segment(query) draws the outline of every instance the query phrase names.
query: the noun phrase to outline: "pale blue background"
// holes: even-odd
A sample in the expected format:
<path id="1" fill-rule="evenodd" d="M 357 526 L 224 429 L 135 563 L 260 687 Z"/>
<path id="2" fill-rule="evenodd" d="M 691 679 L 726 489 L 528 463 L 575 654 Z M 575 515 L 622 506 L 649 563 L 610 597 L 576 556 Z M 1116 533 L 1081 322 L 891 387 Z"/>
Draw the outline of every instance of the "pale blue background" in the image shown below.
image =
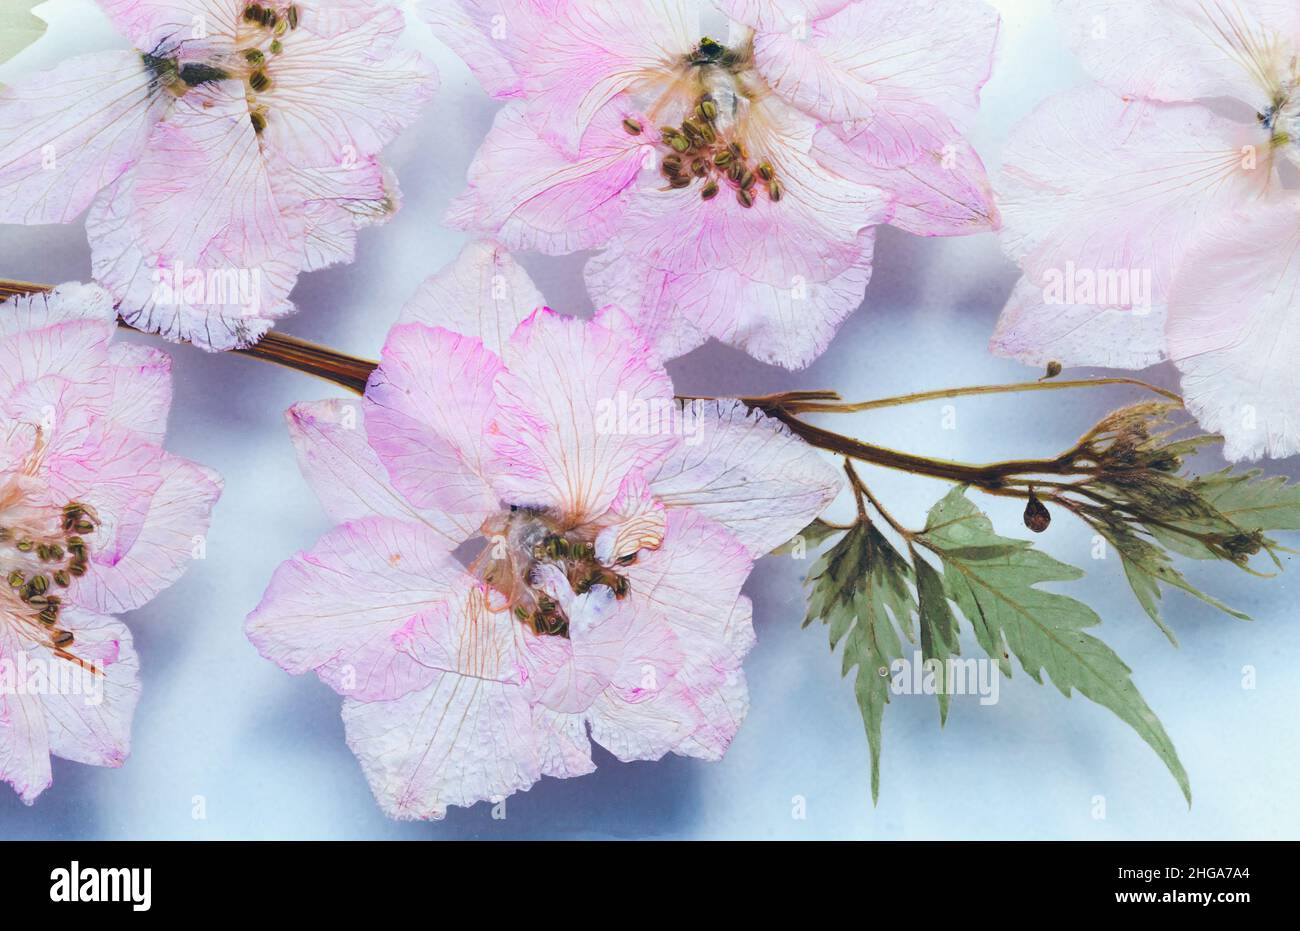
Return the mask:
<path id="1" fill-rule="evenodd" d="M 1062 518 L 1038 541 L 1054 555 L 1089 569 L 1088 579 L 1067 588 L 1106 618 L 1100 634 L 1137 670 L 1136 681 L 1181 751 L 1197 798 L 1190 812 L 1156 756 L 1109 712 L 1016 675 L 992 708 L 958 696 L 943 732 L 931 697 L 897 698 L 886 715 L 881 803 L 870 805 L 868 749 L 851 692 L 820 630 L 800 631 L 802 562 L 772 557 L 751 579 L 759 642 L 747 665 L 754 697 L 751 713 L 725 761 L 621 765 L 604 754 L 593 777 L 542 783 L 510 799 L 505 822 L 492 820 L 487 806 L 455 812 L 442 824 L 394 824 L 380 815 L 344 739 L 335 693 L 310 678 L 292 679 L 258 657 L 240 633 L 243 616 L 257 603 L 273 566 L 325 532 L 329 524 L 298 474 L 280 413 L 294 401 L 329 396 L 330 386 L 253 361 L 174 348 L 176 395 L 169 446 L 222 472 L 227 492 L 216 513 L 206 559 L 153 604 L 128 616 L 142 654 L 144 685 L 131 760 L 119 771 L 55 762 L 55 785 L 30 809 L 0 786 L 0 838 L 407 838 L 501 837 L 812 838 L 1278 838 L 1300 836 L 1296 783 L 1300 637 L 1293 606 L 1296 578 L 1261 582 L 1224 567 L 1191 566 L 1190 576 L 1257 619 L 1237 622 L 1187 598 L 1170 595 L 1166 614 L 1183 643 L 1173 650 L 1133 601 L 1116 560 L 1091 562 L 1089 534 Z M 1034 373 L 986 354 L 985 343 L 1016 276 L 992 237 L 927 241 L 886 230 L 866 302 L 818 364 L 793 377 L 714 345 L 671 365 L 683 393 L 755 393 L 792 387 L 836 388 L 852 399 L 1030 377 Z M 403 213 L 385 228 L 363 234 L 356 264 L 304 277 L 295 295 L 302 312 L 283 326 L 291 333 L 373 357 L 394 315 L 422 278 L 453 258 L 464 240 L 438 224 L 495 109 L 462 67 L 416 23 L 410 38 L 438 61 L 445 85 L 419 124 L 388 152 L 407 196 Z M 957 401 L 957 430 L 943 430 L 941 404 L 839 421 L 870 440 L 924 453 L 972 461 L 1057 452 L 1128 392 Z M 1000 0 L 1006 19 L 998 70 L 988 89 L 976 142 L 992 167 L 1008 128 L 1039 100 L 1082 79 L 1055 32 L 1045 1 Z M 0 228 L 0 275 L 54 282 L 89 276 L 83 229 L 74 227 Z M 54 0 L 41 10 L 53 21 L 49 36 L 0 71 L 0 78 L 119 42 L 90 0 Z M 917 525 L 945 487 L 902 475 L 869 473 L 868 480 L 902 520 Z M 580 259 L 526 258 L 553 307 L 586 313 Z M 1002 531 L 1023 534 L 1015 504 L 981 499 Z M 1242 689 L 1242 667 L 1257 668 L 1258 688 Z M 806 797 L 807 820 L 791 818 L 794 796 Z M 193 797 L 206 797 L 207 820 L 192 818 Z M 1173 386 L 1176 375 L 1163 366 L 1147 376 Z M 1107 800 L 1105 820 L 1091 817 L 1098 794 Z"/>

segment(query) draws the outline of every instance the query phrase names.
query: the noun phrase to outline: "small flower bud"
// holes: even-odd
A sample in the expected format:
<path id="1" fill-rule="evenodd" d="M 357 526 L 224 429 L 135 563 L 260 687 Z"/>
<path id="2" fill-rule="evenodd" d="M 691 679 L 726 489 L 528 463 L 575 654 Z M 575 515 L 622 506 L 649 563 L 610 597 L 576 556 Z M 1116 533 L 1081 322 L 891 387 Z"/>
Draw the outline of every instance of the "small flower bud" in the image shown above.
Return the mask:
<path id="1" fill-rule="evenodd" d="M 1027 528 L 1036 533 L 1042 533 L 1049 527 L 1051 520 L 1050 513 L 1037 497 L 1031 489 L 1024 513 L 1024 522 Z"/>

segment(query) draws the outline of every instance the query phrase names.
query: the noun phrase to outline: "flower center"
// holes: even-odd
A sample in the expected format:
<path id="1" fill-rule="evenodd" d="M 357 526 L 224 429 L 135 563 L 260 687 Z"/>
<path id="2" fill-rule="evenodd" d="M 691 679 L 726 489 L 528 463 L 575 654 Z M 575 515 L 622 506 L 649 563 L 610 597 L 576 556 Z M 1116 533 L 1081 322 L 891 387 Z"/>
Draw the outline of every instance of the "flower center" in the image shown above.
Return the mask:
<path id="1" fill-rule="evenodd" d="M 648 112 L 656 117 L 684 95 L 686 106 L 677 105 L 683 116 L 679 125 L 662 125 L 659 130 L 662 158 L 659 166 L 670 190 L 698 186 L 701 199 L 712 200 L 727 188 L 744 208 L 752 208 L 763 191 L 773 203 L 781 200 L 785 191 L 770 160 L 751 155 L 744 134 L 752 95 L 749 89 L 750 53 L 731 49 L 706 37 L 683 60 L 684 73 Z M 631 136 L 644 133 L 645 121 L 629 116 L 622 125 Z"/>
<path id="2" fill-rule="evenodd" d="M 88 565 L 86 537 L 96 532 L 101 523 L 93 508 L 81 502 L 70 502 L 61 509 L 31 504 L 17 479 L 0 483 L 0 611 L 24 638 L 48 646 L 58 657 L 85 665 L 68 651 L 74 646 L 74 634 L 59 627 L 62 600 L 58 592 L 86 573 Z"/>
<path id="3" fill-rule="evenodd" d="M 609 587 L 620 600 L 629 593 L 628 578 L 601 564 L 595 557 L 594 531 L 589 528 L 562 529 L 546 512 L 531 508 L 513 507 L 488 522 L 483 529 L 489 543 L 471 566 L 471 571 L 494 589 L 504 594 L 515 617 L 541 635 L 569 636 L 569 620 L 558 600 L 544 589 L 539 570 L 545 566 L 557 568 L 576 595 L 583 595 L 599 584 Z M 636 560 L 634 555 L 619 562 L 626 566 Z"/>
<path id="4" fill-rule="evenodd" d="M 236 28 L 236 52 L 233 60 L 216 63 L 191 62 L 181 65 L 177 59 L 157 48 L 154 53 L 144 53 L 141 58 L 159 84 L 177 97 L 184 96 L 190 89 L 206 84 L 238 78 L 244 82 L 251 121 L 256 133 L 261 134 L 267 126 L 268 109 L 258 98 L 273 88 L 273 80 L 267 69 L 270 62 L 284 51 L 283 38 L 299 25 L 299 7 L 294 3 L 252 3 L 244 8 Z"/>

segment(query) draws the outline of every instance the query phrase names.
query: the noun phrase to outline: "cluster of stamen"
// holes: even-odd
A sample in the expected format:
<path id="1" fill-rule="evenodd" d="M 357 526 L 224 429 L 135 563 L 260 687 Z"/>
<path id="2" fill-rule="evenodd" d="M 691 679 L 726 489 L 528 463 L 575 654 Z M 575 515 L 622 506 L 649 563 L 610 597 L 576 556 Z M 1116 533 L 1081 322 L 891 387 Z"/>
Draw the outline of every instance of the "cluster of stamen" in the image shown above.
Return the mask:
<path id="1" fill-rule="evenodd" d="M 784 188 L 771 161 L 752 158 L 732 119 L 722 122 L 718 98 L 706 89 L 708 78 L 700 78 L 699 91 L 685 119 L 678 125 L 666 125 L 659 128 L 660 139 L 665 152 L 660 168 L 669 189 L 685 189 L 698 184 L 701 198 L 708 202 L 728 188 L 743 207 L 752 208 L 764 190 L 771 201 L 778 202 L 784 195 Z M 747 58 L 743 52 L 729 49 L 705 37 L 685 60 L 685 67 L 700 75 L 724 76 L 724 80 L 738 85 L 738 75 L 746 66 Z M 629 116 L 622 125 L 629 135 L 641 135 L 645 130 L 644 123 Z"/>
<path id="2" fill-rule="evenodd" d="M 63 603 L 58 591 L 69 587 L 74 579 L 86 575 L 89 559 L 85 537 L 95 532 L 101 523 L 91 506 L 78 502 L 71 502 L 62 508 L 57 521 L 57 530 L 52 526 L 44 534 L 35 534 L 25 528 L 0 526 L 0 562 L 4 567 L 4 583 L 16 602 L 11 603 L 19 621 L 28 627 L 26 633 L 52 649 L 56 655 L 97 673 L 93 666 L 88 666 L 70 652 L 75 642 L 74 634 L 58 626 Z"/>
<path id="3" fill-rule="evenodd" d="M 541 635 L 569 637 L 570 621 L 563 608 L 544 588 L 538 571 L 543 565 L 559 569 L 576 595 L 586 594 L 597 586 L 607 586 L 618 600 L 626 598 L 630 590 L 629 579 L 614 569 L 601 564 L 596 556 L 594 543 L 574 531 L 562 532 L 551 526 L 545 515 L 527 508 L 513 508 L 506 517 L 505 536 L 509 544 L 504 558 L 494 558 L 495 546 L 491 544 L 480 559 L 479 575 L 487 583 L 507 596 L 515 617 Z M 619 560 L 618 566 L 626 566 L 636 561 L 633 554 Z"/>
<path id="4" fill-rule="evenodd" d="M 715 198 L 728 186 L 742 206 L 752 209 L 761 190 L 765 189 L 770 201 L 781 201 L 784 191 L 771 163 L 765 160 L 754 162 L 742 141 L 722 139 L 716 127 L 718 111 L 716 102 L 706 94 L 697 103 L 693 116 L 677 127 L 665 126 L 660 128 L 661 139 L 669 151 L 661 162 L 660 169 L 671 189 L 685 189 L 699 182 L 701 199 L 708 201 Z M 644 129 L 636 120 L 630 118 L 624 121 L 625 131 L 638 136 Z"/>
<path id="5" fill-rule="evenodd" d="M 283 53 L 283 37 L 299 26 L 299 9 L 295 3 L 278 9 L 270 5 L 253 3 L 244 8 L 242 18 L 247 30 L 241 32 L 240 54 L 248 69 L 245 80 L 251 120 L 258 135 L 266 129 L 268 117 L 267 108 L 258 102 L 257 96 L 270 90 L 274 84 L 266 69 L 268 60 Z"/>

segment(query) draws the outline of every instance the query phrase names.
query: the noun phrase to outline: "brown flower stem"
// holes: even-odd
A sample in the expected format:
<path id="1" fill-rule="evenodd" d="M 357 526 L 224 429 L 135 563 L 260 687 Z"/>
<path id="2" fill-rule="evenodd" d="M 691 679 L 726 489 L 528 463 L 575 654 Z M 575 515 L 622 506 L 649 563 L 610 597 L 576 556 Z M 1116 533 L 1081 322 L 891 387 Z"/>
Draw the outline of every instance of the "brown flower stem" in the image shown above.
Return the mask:
<path id="1" fill-rule="evenodd" d="M 1078 473 L 1074 450 L 1050 460 L 1013 460 L 982 465 L 973 465 L 919 456 L 865 443 L 804 422 L 778 406 L 754 405 L 788 427 L 793 433 L 812 445 L 852 459 L 883 467 L 975 486 L 985 490 L 1001 488 L 1010 477 L 1021 475 L 1070 475 Z"/>
<path id="2" fill-rule="evenodd" d="M 958 388 L 912 394 L 855 404 L 843 403 L 835 391 L 797 391 L 739 399 L 744 403 L 773 417 L 811 445 L 853 460 L 915 474 L 975 486 L 987 492 L 1004 491 L 1011 477 L 1031 475 L 1080 475 L 1088 470 L 1078 462 L 1079 446 L 1051 460 L 1013 460 L 977 466 L 911 454 L 871 444 L 804 422 L 797 415 L 804 413 L 849 413 L 951 397 L 1116 385 L 1138 386 L 1179 402 L 1177 395 L 1135 379 L 1117 377 L 1081 381 L 1043 382 Z M 233 352 L 316 376 L 357 394 L 363 394 L 369 377 L 378 364 L 272 330 L 253 346 Z M 53 286 L 0 279 L 0 298 L 51 291 Z"/>
<path id="3" fill-rule="evenodd" d="M 271 330 L 255 345 L 242 349 L 233 350 L 234 353 L 269 362 L 324 379 L 359 395 L 364 393 L 368 378 L 377 366 L 376 362 L 346 355 L 329 348 Z M 50 285 L 0 279 L 0 301 L 16 296 L 47 292 L 53 289 Z M 129 324 L 119 321 L 121 328 L 135 330 Z"/>
<path id="4" fill-rule="evenodd" d="M 329 381 L 358 395 L 364 394 L 369 377 L 377 367 L 379 363 L 346 355 L 329 348 L 271 330 L 256 345 L 234 351 L 239 354 L 266 361 Z"/>
<path id="5" fill-rule="evenodd" d="M 898 534 L 910 543 L 917 534 L 902 526 L 878 500 L 859 476 L 850 459 L 845 458 L 844 467 L 857 501 L 860 519 L 867 520 L 865 509 L 863 505 L 864 498 L 891 527 Z"/>

